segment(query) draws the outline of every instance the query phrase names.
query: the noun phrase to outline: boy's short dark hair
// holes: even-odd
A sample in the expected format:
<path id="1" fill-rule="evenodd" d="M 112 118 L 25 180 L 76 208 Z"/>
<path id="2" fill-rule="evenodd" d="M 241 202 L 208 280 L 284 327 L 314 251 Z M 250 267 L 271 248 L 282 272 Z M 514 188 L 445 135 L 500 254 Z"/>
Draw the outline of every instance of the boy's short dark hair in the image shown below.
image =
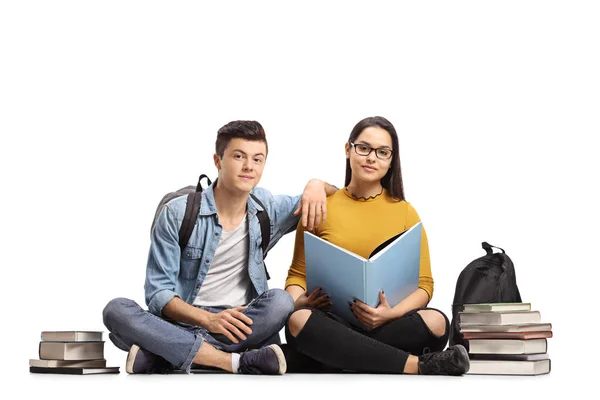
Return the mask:
<path id="1" fill-rule="evenodd" d="M 267 153 L 268 155 L 268 146 L 264 130 L 260 123 L 256 121 L 247 121 L 242 120 L 238 121 L 232 121 L 222 127 L 218 130 L 216 142 L 216 152 L 219 158 L 223 158 L 225 149 L 230 141 L 235 138 L 238 138 L 251 141 L 261 141 L 265 143 Z"/>

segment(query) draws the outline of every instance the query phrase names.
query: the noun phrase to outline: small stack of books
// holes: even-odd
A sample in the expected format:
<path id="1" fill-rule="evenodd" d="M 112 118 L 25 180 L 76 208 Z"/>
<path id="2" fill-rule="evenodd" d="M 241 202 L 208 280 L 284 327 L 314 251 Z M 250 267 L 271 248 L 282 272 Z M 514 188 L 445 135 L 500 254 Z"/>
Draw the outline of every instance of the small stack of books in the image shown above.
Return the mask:
<path id="1" fill-rule="evenodd" d="M 41 335 L 41 341 L 39 345 L 39 359 L 30 359 L 29 364 L 31 373 L 76 374 L 80 375 L 110 373 L 119 373 L 119 367 L 106 367 L 106 361 L 104 357 L 104 343 L 101 331 L 43 331 Z"/>
<path id="2" fill-rule="evenodd" d="M 547 339 L 552 337 L 552 327 L 550 323 L 541 322 L 541 315 L 539 311 L 532 311 L 530 303 L 484 303 L 480 304 L 465 304 L 463 311 L 459 313 L 460 331 L 467 342 L 470 360 L 470 369 L 467 374 L 516 375 L 538 375 L 550 373 L 550 361 L 547 350 Z"/>

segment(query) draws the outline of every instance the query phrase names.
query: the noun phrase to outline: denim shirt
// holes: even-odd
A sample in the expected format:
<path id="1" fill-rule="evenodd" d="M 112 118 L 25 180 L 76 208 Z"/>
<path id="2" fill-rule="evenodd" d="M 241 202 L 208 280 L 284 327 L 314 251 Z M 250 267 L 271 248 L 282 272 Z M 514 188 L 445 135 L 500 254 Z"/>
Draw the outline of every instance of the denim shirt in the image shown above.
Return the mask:
<path id="1" fill-rule="evenodd" d="M 213 191 L 216 182 L 203 191 L 199 215 L 187 246 L 181 251 L 179 244 L 179 232 L 185 212 L 187 195 L 172 200 L 164 206 L 157 220 L 151 236 L 151 244 L 148 257 L 145 286 L 145 300 L 150 312 L 161 317 L 164 306 L 176 296 L 190 304 L 193 302 L 212 263 L 222 231 L 222 226 L 219 222 Z M 285 234 L 295 230 L 300 217 L 292 215 L 300 202 L 301 196 L 272 195 L 268 190 L 261 188 L 254 188 L 252 192 L 265 206 L 270 219 L 270 227 L 271 235 L 269 249 Z M 261 245 L 261 230 L 256 213 L 262 209 L 250 196 L 247 203 L 247 217 L 249 225 L 249 243 L 248 272 L 253 288 L 253 299 L 268 290 Z"/>

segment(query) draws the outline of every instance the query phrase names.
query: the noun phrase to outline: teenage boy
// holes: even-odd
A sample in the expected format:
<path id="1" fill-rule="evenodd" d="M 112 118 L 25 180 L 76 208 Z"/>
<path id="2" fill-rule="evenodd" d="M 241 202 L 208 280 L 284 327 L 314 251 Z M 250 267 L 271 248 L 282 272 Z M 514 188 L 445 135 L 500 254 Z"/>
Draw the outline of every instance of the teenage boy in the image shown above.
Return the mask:
<path id="1" fill-rule="evenodd" d="M 261 247 L 262 240 L 257 211 L 264 209 L 249 194 L 256 196 L 264 206 L 271 222 L 269 249 L 285 234 L 295 230 L 301 211 L 304 225 L 310 230 L 326 218 L 326 194 L 333 194 L 337 189 L 319 180 L 310 180 L 301 196 L 275 196 L 265 189 L 256 187 L 262 175 L 268 152 L 266 137 L 262 126 L 257 121 L 232 121 L 218 130 L 214 160 L 219 178 L 203 192 L 199 214 L 187 247 L 180 249 L 178 234 L 186 208 L 187 196 L 179 197 L 167 203 L 160 213 L 152 233 L 146 272 L 145 298 L 149 311 L 144 310 L 134 301 L 123 298 L 112 299 L 103 311 L 104 323 L 110 332 L 109 337 L 118 348 L 128 352 L 126 367 L 128 373 L 161 373 L 177 368 L 189 372 L 194 364 L 236 373 L 257 374 L 283 374 L 286 370 L 285 358 L 279 346 L 279 333 L 294 308 L 292 297 L 281 289 L 268 289 Z"/>

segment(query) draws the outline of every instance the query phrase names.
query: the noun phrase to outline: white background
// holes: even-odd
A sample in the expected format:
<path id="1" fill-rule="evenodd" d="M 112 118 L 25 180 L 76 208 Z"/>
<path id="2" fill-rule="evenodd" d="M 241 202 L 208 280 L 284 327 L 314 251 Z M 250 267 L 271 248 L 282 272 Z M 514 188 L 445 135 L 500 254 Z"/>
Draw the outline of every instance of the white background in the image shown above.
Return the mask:
<path id="1" fill-rule="evenodd" d="M 299 398 L 389 394 L 394 397 L 476 393 L 494 396 L 517 396 L 518 391 L 578 393 L 591 384 L 591 369 L 596 368 L 598 267 L 597 146 L 592 145 L 600 130 L 599 5 L 591 1 L 295 2 L 245 2 L 69 1 L 5 1 L 0 6 L 1 259 L 2 269 L 1 391 L 19 390 L 19 397 L 69 398 L 217 396 Z M 150 225 L 158 200 L 167 192 L 195 182 L 200 172 L 216 176 L 212 158 L 217 128 L 234 119 L 256 119 L 266 128 L 270 151 L 261 185 L 276 193 L 297 194 L 313 176 L 342 187 L 345 161 L 342 148 L 355 122 L 372 115 L 386 116 L 398 130 L 406 197 L 417 209 L 429 234 L 435 293 L 431 305 L 449 314 L 457 275 L 471 260 L 483 255 L 482 240 L 504 248 L 514 261 L 521 294 L 555 329 L 549 344 L 553 372 L 541 377 L 501 377 L 321 376 L 247 377 L 223 375 L 167 376 L 128 376 L 124 370 L 125 354 L 107 342 L 105 353 L 109 365 L 121 366 L 121 375 L 88 377 L 29 375 L 28 358 L 36 358 L 41 330 L 105 330 L 100 313 L 110 299 L 123 295 L 144 304 L 143 287 Z M 293 235 L 286 236 L 268 256 L 272 287 L 282 287 L 292 255 Z"/>

